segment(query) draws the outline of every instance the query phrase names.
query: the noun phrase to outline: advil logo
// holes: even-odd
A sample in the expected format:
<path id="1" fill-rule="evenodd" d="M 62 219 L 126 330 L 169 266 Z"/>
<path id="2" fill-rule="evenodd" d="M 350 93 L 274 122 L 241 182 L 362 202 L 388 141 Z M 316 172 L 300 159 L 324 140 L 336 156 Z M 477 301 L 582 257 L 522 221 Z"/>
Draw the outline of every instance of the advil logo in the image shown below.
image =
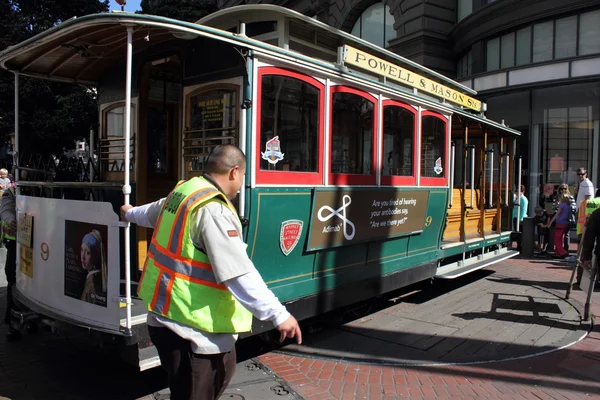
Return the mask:
<path id="1" fill-rule="evenodd" d="M 301 236 L 303 225 L 303 221 L 299 220 L 287 220 L 282 223 L 280 234 L 280 247 L 284 255 L 287 256 L 291 253 L 298 243 Z"/>

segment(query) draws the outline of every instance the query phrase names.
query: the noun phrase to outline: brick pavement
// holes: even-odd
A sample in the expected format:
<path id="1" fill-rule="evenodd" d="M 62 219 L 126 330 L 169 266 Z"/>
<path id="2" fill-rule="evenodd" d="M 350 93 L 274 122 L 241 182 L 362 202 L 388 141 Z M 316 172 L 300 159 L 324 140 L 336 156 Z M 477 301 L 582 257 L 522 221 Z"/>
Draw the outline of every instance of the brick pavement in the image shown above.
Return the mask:
<path id="1" fill-rule="evenodd" d="M 278 352 L 261 355 L 260 360 L 281 377 L 296 391 L 307 399 L 432 399 L 436 398 L 463 399 L 489 398 L 496 399 L 543 399 L 600 399 L 600 328 L 594 327 L 587 337 L 569 347 L 543 355 L 517 360 L 466 365 L 416 366 L 389 366 L 364 363 L 339 362 L 315 357 L 309 358 Z M 489 276 L 499 281 L 508 279 L 515 283 L 528 286 L 537 285 L 563 297 L 572 271 L 566 264 L 542 259 L 528 259 L 516 258 L 488 268 L 495 273 Z M 575 290 L 570 298 L 582 305 L 585 300 L 583 291 Z M 596 303 L 592 303 L 592 314 L 600 317 L 600 300 L 596 294 Z"/>

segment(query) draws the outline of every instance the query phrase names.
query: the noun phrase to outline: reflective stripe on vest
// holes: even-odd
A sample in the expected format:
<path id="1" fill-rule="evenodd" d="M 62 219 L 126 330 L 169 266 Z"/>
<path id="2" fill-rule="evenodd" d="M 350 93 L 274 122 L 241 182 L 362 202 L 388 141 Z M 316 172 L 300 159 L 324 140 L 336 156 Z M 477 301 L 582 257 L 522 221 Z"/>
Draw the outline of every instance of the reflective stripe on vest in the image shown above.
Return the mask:
<path id="1" fill-rule="evenodd" d="M 4 239 L 15 241 L 16 239 L 16 237 L 10 234 L 11 230 L 9 226 L 3 221 L 1 223 L 1 240 L 5 240 Z"/>
<path id="2" fill-rule="evenodd" d="M 253 315 L 235 299 L 223 284 L 218 284 L 208 257 L 205 253 L 195 247 L 190 239 L 190 224 L 193 211 L 211 201 L 222 201 L 235 215 L 236 210 L 221 192 L 203 178 L 193 178 L 176 187 L 166 200 L 159 216 L 139 285 L 139 294 L 150 311 L 157 313 L 177 322 L 209 332 L 234 333 L 250 331 Z M 231 240 L 242 240 L 239 237 Z"/>
<path id="3" fill-rule="evenodd" d="M 585 223 L 586 217 L 586 206 L 587 200 L 583 199 L 579 205 L 578 211 L 578 215 L 577 226 L 576 225 L 577 231 L 577 235 L 581 235 L 582 233 L 583 224 Z"/>

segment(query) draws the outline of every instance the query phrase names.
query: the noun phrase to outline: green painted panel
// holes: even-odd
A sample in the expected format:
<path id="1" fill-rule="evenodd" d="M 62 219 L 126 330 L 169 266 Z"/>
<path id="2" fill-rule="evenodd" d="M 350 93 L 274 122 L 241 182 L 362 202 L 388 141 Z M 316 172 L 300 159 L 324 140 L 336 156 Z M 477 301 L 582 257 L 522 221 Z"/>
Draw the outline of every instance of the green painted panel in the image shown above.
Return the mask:
<path id="1" fill-rule="evenodd" d="M 279 284 L 312 278 L 315 253 L 304 253 L 311 203 L 311 188 L 262 188 L 252 191 L 251 210 L 249 217 L 248 234 L 247 239 L 249 255 L 266 282 L 271 286 Z M 280 239 L 282 223 L 289 220 L 299 220 L 303 222 L 302 230 L 297 244 L 286 257 L 280 246 Z"/>
<path id="2" fill-rule="evenodd" d="M 424 230 L 417 234 L 315 251 L 307 252 L 307 234 L 309 230 L 313 195 L 313 188 L 260 188 L 251 190 L 247 203 L 249 207 L 247 233 L 248 253 L 265 280 L 282 301 L 310 295 L 337 287 L 341 285 L 391 273 L 417 265 L 436 260 L 440 255 L 439 244 L 445 220 L 447 191 L 442 189 L 421 189 L 430 192 Z M 297 243 L 286 257 L 281 248 L 282 223 L 291 220 L 302 220 L 302 229 Z M 416 188 L 410 190 L 422 190 Z"/>
<path id="3" fill-rule="evenodd" d="M 411 236 L 409 241 L 408 254 L 412 255 L 439 249 L 439 244 L 445 223 L 446 215 L 448 190 L 433 189 L 435 190 L 430 190 L 429 201 L 427 209 L 424 231 L 418 235 Z M 435 255 L 433 259 L 437 258 L 437 253 L 432 253 Z"/>

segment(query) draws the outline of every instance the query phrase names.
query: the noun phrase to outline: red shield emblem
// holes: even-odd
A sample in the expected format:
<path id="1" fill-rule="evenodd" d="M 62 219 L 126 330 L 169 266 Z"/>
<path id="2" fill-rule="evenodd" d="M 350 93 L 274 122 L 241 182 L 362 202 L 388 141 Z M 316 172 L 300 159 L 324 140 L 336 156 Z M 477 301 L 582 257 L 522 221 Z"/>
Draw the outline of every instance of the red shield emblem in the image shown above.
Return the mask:
<path id="1" fill-rule="evenodd" d="M 284 255 L 287 256 L 291 253 L 298 243 L 302 233 L 303 221 L 299 220 L 290 220 L 282 222 L 280 234 L 280 247 Z"/>

